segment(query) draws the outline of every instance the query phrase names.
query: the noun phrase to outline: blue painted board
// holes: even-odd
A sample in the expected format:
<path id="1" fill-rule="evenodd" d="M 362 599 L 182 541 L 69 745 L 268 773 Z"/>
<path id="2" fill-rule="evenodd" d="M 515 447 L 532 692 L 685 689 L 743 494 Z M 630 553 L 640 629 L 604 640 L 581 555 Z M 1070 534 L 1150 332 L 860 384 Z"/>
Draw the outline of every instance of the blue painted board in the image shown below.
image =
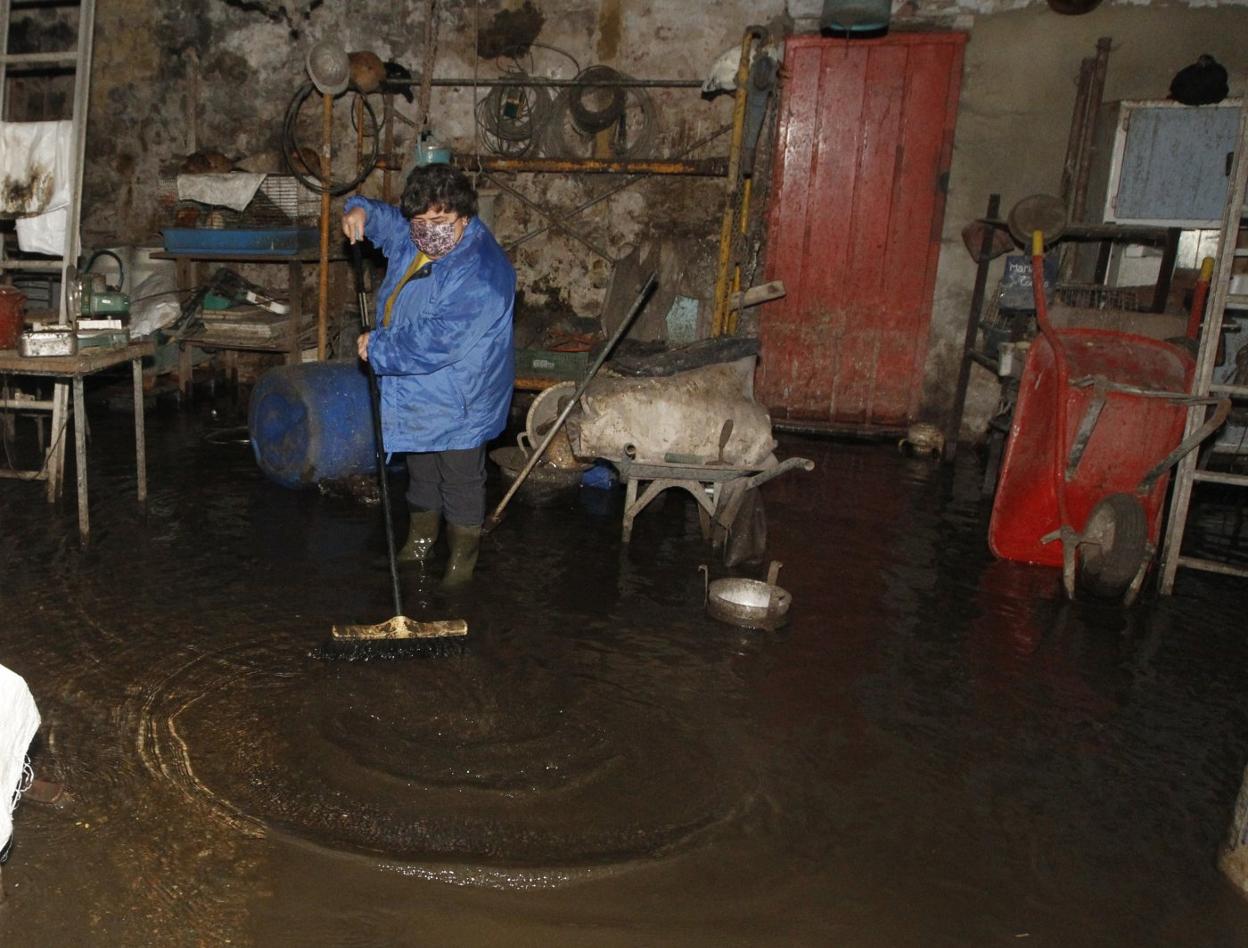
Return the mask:
<path id="1" fill-rule="evenodd" d="M 1130 109 L 1113 218 L 1120 221 L 1220 222 L 1228 192 L 1227 155 L 1234 150 L 1239 120 L 1238 108 L 1208 107 L 1139 107 Z"/>

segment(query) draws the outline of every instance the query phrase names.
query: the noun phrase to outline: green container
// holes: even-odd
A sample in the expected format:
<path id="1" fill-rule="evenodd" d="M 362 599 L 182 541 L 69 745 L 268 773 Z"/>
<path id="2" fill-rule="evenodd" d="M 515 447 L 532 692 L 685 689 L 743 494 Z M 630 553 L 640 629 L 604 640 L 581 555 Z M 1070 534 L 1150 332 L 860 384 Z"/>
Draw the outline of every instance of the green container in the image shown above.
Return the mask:
<path id="1" fill-rule="evenodd" d="M 515 364 L 516 376 L 520 378 L 534 378 L 578 381 L 583 378 L 588 368 L 590 354 L 586 352 L 564 352 L 535 349 L 515 349 Z"/>

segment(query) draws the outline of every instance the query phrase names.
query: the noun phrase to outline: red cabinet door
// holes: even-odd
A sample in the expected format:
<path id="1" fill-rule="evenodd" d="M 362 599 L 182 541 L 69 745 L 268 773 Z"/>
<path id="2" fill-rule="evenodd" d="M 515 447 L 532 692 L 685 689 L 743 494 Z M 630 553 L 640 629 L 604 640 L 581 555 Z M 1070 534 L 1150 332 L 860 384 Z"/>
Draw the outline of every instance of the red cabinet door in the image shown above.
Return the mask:
<path id="1" fill-rule="evenodd" d="M 794 37 L 787 41 L 769 216 L 767 278 L 784 280 L 787 296 L 764 307 L 760 328 L 762 352 L 758 377 L 758 396 L 776 418 L 809 421 L 836 427 L 902 427 L 914 418 L 919 405 L 966 34 L 901 34 L 868 41 Z"/>

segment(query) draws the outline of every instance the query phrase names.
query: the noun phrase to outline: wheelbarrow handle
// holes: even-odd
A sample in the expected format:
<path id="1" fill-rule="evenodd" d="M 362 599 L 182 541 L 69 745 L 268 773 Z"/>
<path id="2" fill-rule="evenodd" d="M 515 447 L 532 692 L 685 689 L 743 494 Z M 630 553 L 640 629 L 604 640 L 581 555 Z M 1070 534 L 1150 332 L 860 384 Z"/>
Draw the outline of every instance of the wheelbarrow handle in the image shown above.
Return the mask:
<path id="1" fill-rule="evenodd" d="M 1226 422 L 1232 407 L 1230 399 L 1224 398 L 1217 401 L 1213 414 L 1195 431 L 1186 438 L 1181 443 L 1146 474 L 1137 489 L 1137 494 L 1144 495 L 1149 493 L 1158 479 Z"/>
<path id="2" fill-rule="evenodd" d="M 796 456 L 785 460 L 773 467 L 753 476 L 748 479 L 747 489 L 756 488 L 777 477 L 791 470 L 800 468 L 808 472 L 814 469 L 814 461 Z"/>

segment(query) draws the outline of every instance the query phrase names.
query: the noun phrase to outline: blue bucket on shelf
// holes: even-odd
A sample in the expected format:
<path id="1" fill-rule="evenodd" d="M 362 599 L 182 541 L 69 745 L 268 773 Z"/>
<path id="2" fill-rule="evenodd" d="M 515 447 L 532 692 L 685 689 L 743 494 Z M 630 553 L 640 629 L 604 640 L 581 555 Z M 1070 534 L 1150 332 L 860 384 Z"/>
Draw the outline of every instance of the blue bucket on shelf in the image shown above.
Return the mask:
<path id="1" fill-rule="evenodd" d="M 318 482 L 375 472 L 375 446 L 367 378 L 361 366 L 354 361 L 315 363 L 275 367 L 264 374 L 253 391 L 249 407 L 249 430 L 255 458 L 262 472 L 273 481 L 288 488 L 310 487 Z"/>

